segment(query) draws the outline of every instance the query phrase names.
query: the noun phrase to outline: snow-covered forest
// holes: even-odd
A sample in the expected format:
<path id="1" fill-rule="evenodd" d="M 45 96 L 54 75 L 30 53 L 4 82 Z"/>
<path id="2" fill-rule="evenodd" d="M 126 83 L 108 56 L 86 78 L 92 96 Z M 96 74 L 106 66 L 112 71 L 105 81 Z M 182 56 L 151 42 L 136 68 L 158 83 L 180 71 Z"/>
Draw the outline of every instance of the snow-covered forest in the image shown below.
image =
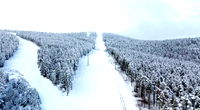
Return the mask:
<path id="1" fill-rule="evenodd" d="M 98 110 L 105 109 L 109 109 L 129 110 L 143 108 L 158 110 L 198 110 L 200 107 L 200 51 L 200 38 L 191 38 L 168 40 L 138 40 L 111 33 L 103 33 L 103 35 L 91 32 L 57 33 L 38 32 L 30 31 L 17 31 L 1 30 L 0 33 L 0 93 L 0 110 L 53 110 L 58 108 L 62 110 L 68 109 L 83 110 L 94 110 L 95 106 L 99 106 Z M 122 71 L 118 70 L 118 66 Z M 90 104 L 92 100 L 93 105 Z M 57 105 L 51 105 L 55 103 Z"/>
<path id="2" fill-rule="evenodd" d="M 81 57 L 86 55 L 87 54 L 95 47 L 95 43 L 96 33 L 93 32 L 89 33 L 85 32 L 75 33 L 62 33 L 64 34 L 58 33 L 50 33 L 40 32 L 20 31 L 16 31 L 17 35 L 28 40 L 35 42 L 37 45 L 41 47 L 38 52 L 38 65 L 42 75 L 47 78 L 51 80 L 53 84 L 57 85 L 61 86 L 60 87 L 63 91 L 67 91 L 67 95 L 69 93 L 70 89 L 72 89 L 73 85 L 72 84 L 73 78 L 77 69 L 78 62 Z"/>
<path id="3" fill-rule="evenodd" d="M 21 110 L 34 109 L 39 110 L 42 108 L 40 107 L 41 101 L 39 95 L 36 89 L 32 88 L 29 84 L 22 76 L 18 71 L 6 69 L 2 69 L 0 68 L 0 110 Z M 4 66 L 5 61 L 12 57 L 16 50 L 18 50 L 19 42 L 19 41 L 16 36 L 5 31 L 0 31 L 0 67 L 2 67 Z"/>
<path id="4" fill-rule="evenodd" d="M 136 97 L 140 97 L 142 98 L 140 106 L 145 106 L 145 104 L 147 108 L 157 108 L 166 110 L 170 109 L 177 110 L 195 110 L 200 108 L 200 67 L 199 65 L 200 61 L 199 52 L 200 38 L 175 39 L 175 40 L 149 41 L 133 39 L 110 33 L 104 33 L 104 40 L 106 44 L 107 50 L 115 59 L 120 66 L 121 70 L 125 71 L 126 75 L 135 83 L 134 91 L 136 92 Z"/>
<path id="5" fill-rule="evenodd" d="M 36 89 L 31 87 L 29 83 L 23 78 L 19 72 L 12 70 L 8 71 L 0 71 L 0 110 L 28 110 L 32 109 L 37 110 L 41 110 L 41 100 L 38 93 Z"/>
<path id="6" fill-rule="evenodd" d="M 14 35 L 6 33 L 5 31 L 0 31 L 0 54 L 1 52 L 0 57 L 0 67 L 2 67 L 5 61 L 6 60 L 11 57 L 16 50 L 19 44 L 19 41 L 18 40 Z"/>
<path id="7" fill-rule="evenodd" d="M 200 110 L 200 0 L 0 0 L 0 110 Z"/>
<path id="8" fill-rule="evenodd" d="M 38 110 L 42 109 L 41 106 L 42 102 L 37 90 L 28 83 L 26 76 L 22 75 L 19 71 L 10 69 L 12 65 L 7 65 L 11 63 L 8 63 L 4 68 L 5 61 L 12 57 L 16 50 L 18 50 L 19 45 L 19 41 L 18 37 L 20 37 L 31 41 L 37 44 L 40 48 L 38 51 L 38 66 L 40 70 L 41 75 L 51 80 L 54 85 L 59 87 L 61 91 L 67 95 L 72 88 L 72 84 L 73 80 L 80 58 L 84 56 L 90 52 L 95 46 L 96 33 L 92 32 L 68 33 L 63 34 L 59 33 L 32 32 L 28 31 L 17 31 L 1 30 L 0 37 L 0 48 L 1 52 L 0 55 L 1 67 L 3 67 L 0 71 L 0 109 L 5 110 L 12 110 L 31 109 Z M 22 64 L 15 66 L 23 66 L 25 62 L 21 61 Z M 28 74 L 32 73 L 25 73 Z"/>

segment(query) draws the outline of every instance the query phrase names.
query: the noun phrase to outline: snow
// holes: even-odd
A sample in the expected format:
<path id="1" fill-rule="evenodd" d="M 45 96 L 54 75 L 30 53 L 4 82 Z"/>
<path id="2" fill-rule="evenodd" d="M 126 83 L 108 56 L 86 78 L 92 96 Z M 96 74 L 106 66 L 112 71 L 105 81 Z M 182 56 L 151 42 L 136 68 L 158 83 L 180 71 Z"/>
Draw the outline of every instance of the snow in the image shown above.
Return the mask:
<path id="1" fill-rule="evenodd" d="M 96 49 L 91 52 L 88 56 L 81 59 L 79 67 L 77 73 L 76 77 L 73 83 L 74 85 L 73 89 L 70 93 L 67 105 L 68 105 L 69 109 L 70 110 L 137 110 L 135 98 L 132 95 L 131 89 L 125 82 L 120 74 L 115 69 L 115 67 L 111 62 L 113 59 L 105 52 L 106 48 L 104 44 L 102 35 L 101 33 L 97 35 L 96 45 Z M 89 66 L 87 63 L 89 57 Z"/>
<path id="2" fill-rule="evenodd" d="M 28 81 L 31 86 L 37 90 L 40 96 L 42 102 L 42 106 L 41 104 L 43 110 L 57 110 L 58 108 L 61 110 L 66 110 L 67 108 L 64 103 L 63 98 L 64 94 L 55 86 L 51 83 L 51 81 L 47 79 L 40 75 L 40 72 L 37 63 L 37 50 L 40 48 L 31 42 L 18 37 L 19 39 L 19 45 L 18 49 L 14 55 L 13 57 L 6 61 L 3 69 L 13 69 L 19 71 L 27 81 Z"/>
<path id="3" fill-rule="evenodd" d="M 122 77 L 116 69 L 115 71 L 115 65 L 112 64 L 113 59 L 105 52 L 106 48 L 104 44 L 102 34 L 100 33 L 97 38 L 96 43 L 96 49 L 91 52 L 86 56 L 81 59 L 77 70 L 75 79 L 73 82 L 73 89 L 68 96 L 51 83 L 51 81 L 47 79 L 40 75 L 40 72 L 38 68 L 37 61 L 37 50 L 40 48 L 31 42 L 18 37 L 20 42 L 19 47 L 14 56 L 7 61 L 5 63 L 4 69 L 13 69 L 19 71 L 23 76 L 30 84 L 33 87 L 37 90 L 41 98 L 42 104 L 42 109 L 45 110 L 58 110 L 56 109 L 63 110 L 139 110 L 136 106 L 136 101 L 134 97 L 130 86 L 124 81 Z"/>
<path id="4" fill-rule="evenodd" d="M 18 71 L 12 70 L 7 70 L 9 71 L 5 71 L 9 74 L 9 80 L 14 79 L 20 79 L 21 75 Z"/>

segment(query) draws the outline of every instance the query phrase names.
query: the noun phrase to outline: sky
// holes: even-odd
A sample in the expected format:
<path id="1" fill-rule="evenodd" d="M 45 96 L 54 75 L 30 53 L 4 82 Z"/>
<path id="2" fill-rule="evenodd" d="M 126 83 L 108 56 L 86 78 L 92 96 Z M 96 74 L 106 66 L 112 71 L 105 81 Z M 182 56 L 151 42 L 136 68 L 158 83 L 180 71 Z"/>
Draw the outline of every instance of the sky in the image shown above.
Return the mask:
<path id="1" fill-rule="evenodd" d="M 0 0 L 0 29 L 6 29 L 29 30 L 35 31 L 58 32 L 68 32 L 87 31 L 110 32 L 117 33 L 126 36 L 132 37 L 138 39 L 144 39 L 148 40 L 157 39 L 169 39 L 187 37 L 199 37 L 200 23 L 200 0 Z"/>

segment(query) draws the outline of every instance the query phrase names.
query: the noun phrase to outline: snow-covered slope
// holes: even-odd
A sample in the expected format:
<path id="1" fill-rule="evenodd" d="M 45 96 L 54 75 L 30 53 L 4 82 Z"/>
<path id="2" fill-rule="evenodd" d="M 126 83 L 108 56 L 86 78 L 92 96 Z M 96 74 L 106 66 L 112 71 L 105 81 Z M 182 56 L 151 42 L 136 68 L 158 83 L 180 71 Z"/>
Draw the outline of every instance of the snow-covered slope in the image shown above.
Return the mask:
<path id="1" fill-rule="evenodd" d="M 61 92 L 58 88 L 51 83 L 51 81 L 41 76 L 38 68 L 37 61 L 38 61 L 37 56 L 37 50 L 39 49 L 36 45 L 29 41 L 27 41 L 18 37 L 20 42 L 18 50 L 13 57 L 6 61 L 4 69 L 14 69 L 19 71 L 30 84 L 32 87 L 36 88 L 40 96 L 42 103 L 42 109 L 45 110 L 137 110 L 136 103 L 132 95 L 131 90 L 120 75 L 115 69 L 115 66 L 110 62 L 111 58 L 105 51 L 105 47 L 102 36 L 100 33 L 97 38 L 96 45 L 96 49 L 91 52 L 88 56 L 83 57 L 80 61 L 74 82 L 74 86 L 72 91 L 70 92 L 69 96 L 65 96 L 65 94 Z"/>
<path id="2" fill-rule="evenodd" d="M 56 109 L 62 110 L 66 110 L 67 108 L 68 107 L 64 108 L 65 107 L 65 103 L 63 100 L 63 96 L 59 89 L 52 84 L 50 80 L 47 79 L 40 75 L 40 72 L 37 63 L 37 50 L 40 48 L 35 45 L 35 44 L 31 42 L 18 37 L 19 41 L 19 45 L 18 49 L 14 55 L 14 56 L 9 59 L 9 60 L 5 62 L 4 69 L 13 69 L 19 71 L 30 84 L 32 87 L 36 88 L 36 89 L 38 92 L 42 102 L 42 109 L 45 110 L 58 110 Z"/>
<path id="3" fill-rule="evenodd" d="M 91 52 L 88 56 L 81 59 L 77 73 L 76 79 L 74 81 L 74 87 L 69 96 L 67 104 L 69 108 L 69 110 L 137 110 L 136 104 L 131 92 L 131 90 L 128 86 L 124 81 L 120 74 L 115 70 L 115 66 L 109 61 L 113 59 L 105 52 L 106 48 L 104 44 L 102 34 L 98 34 L 96 42 L 96 49 Z"/>

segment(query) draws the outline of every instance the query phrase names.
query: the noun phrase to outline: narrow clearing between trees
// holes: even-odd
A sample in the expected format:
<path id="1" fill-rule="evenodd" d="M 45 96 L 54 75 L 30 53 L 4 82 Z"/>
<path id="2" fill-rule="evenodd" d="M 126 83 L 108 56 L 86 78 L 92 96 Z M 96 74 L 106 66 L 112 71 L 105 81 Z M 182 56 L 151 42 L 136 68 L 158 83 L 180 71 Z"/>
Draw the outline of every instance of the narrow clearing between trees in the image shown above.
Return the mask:
<path id="1" fill-rule="evenodd" d="M 38 91 L 41 98 L 42 104 L 42 109 L 45 110 L 137 110 L 136 101 L 133 96 L 131 91 L 131 87 L 125 82 L 117 70 L 115 70 L 115 65 L 110 63 L 114 60 L 105 52 L 106 48 L 104 44 L 102 34 L 98 34 L 96 42 L 96 49 L 92 51 L 89 55 L 84 57 L 80 60 L 78 68 L 75 78 L 73 82 L 73 88 L 70 92 L 69 96 L 66 96 L 66 93 L 63 93 L 47 79 L 40 75 L 40 72 L 37 63 L 38 59 L 37 58 L 37 52 L 39 48 L 38 46 L 31 42 L 18 37 L 20 42 L 19 47 L 14 56 L 7 61 L 5 63 L 4 69 L 13 69 L 19 71 L 30 84 L 33 87 Z"/>

